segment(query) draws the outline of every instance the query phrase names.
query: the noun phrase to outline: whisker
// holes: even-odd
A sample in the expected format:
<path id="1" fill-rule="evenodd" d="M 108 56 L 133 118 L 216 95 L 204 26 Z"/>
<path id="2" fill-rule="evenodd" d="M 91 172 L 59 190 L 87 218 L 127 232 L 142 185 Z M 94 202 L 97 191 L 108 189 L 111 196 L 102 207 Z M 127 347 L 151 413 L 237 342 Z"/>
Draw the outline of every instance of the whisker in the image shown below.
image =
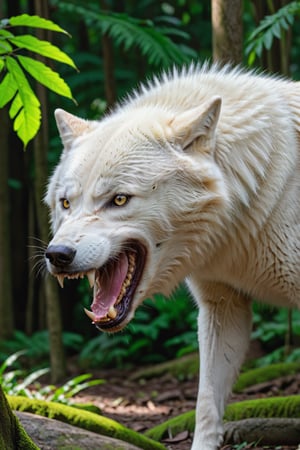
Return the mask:
<path id="1" fill-rule="evenodd" d="M 47 274 L 47 270 L 46 263 L 44 259 L 45 258 L 39 258 L 31 268 L 30 273 L 35 275 L 37 279 L 40 276 L 44 276 Z"/>
<path id="2" fill-rule="evenodd" d="M 39 238 L 35 236 L 28 236 L 28 240 L 30 241 L 32 241 L 30 240 L 35 241 L 42 244 L 44 246 L 48 246 L 48 243 Z"/>
<path id="3" fill-rule="evenodd" d="M 28 259 L 30 261 L 35 261 L 37 259 L 43 259 L 45 255 L 44 252 L 38 252 L 34 254 L 29 256 Z"/>
<path id="4" fill-rule="evenodd" d="M 44 277 L 47 273 L 47 268 L 45 258 L 45 252 L 48 246 L 48 243 L 39 238 L 34 236 L 30 236 L 29 241 L 30 243 L 26 246 L 29 250 L 30 254 L 28 260 L 31 266 L 30 269 L 30 273 L 35 275 L 37 277 L 42 276 Z"/>
<path id="5" fill-rule="evenodd" d="M 48 248 L 47 247 L 43 247 L 34 245 L 27 245 L 27 248 L 32 249 L 38 249 L 44 251 Z"/>

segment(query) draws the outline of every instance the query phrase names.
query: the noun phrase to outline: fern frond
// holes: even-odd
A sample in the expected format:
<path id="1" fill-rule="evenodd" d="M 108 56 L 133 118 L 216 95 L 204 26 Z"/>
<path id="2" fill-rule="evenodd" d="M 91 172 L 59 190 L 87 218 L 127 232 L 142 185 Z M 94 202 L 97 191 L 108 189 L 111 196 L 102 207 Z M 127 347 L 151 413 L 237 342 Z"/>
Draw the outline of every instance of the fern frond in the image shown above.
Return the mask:
<path id="1" fill-rule="evenodd" d="M 261 21 L 259 26 L 252 32 L 248 39 L 248 44 L 245 50 L 246 55 L 248 55 L 248 62 L 251 66 L 257 56 L 260 57 L 264 48 L 268 50 L 272 47 L 274 37 L 280 39 L 284 30 L 288 30 L 293 24 L 296 15 L 300 14 L 300 1 L 296 0 L 280 8 L 276 13 L 267 16 Z"/>
<path id="2" fill-rule="evenodd" d="M 165 28 L 155 27 L 152 21 L 134 18 L 124 14 L 110 12 L 108 13 L 97 10 L 90 5 L 83 6 L 63 2 L 59 2 L 57 6 L 65 12 L 76 13 L 87 23 L 88 27 L 92 25 L 101 31 L 102 34 L 107 34 L 112 38 L 113 42 L 116 46 L 123 46 L 126 51 L 134 47 L 139 48 L 140 52 L 145 56 L 150 64 L 155 65 L 164 66 L 171 63 L 180 64 L 188 62 L 190 58 L 190 52 L 188 56 L 180 46 L 175 44 L 168 36 L 172 33 L 178 35 L 178 31 L 169 26 Z M 185 36 L 181 33 L 181 37 Z"/>

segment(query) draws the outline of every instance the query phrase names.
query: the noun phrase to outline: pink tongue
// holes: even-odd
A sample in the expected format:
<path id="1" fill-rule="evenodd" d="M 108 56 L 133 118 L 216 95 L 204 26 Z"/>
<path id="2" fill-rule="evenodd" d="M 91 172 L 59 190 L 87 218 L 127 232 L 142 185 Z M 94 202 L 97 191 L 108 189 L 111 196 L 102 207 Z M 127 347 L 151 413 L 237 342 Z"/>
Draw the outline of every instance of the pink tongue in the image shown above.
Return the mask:
<path id="1" fill-rule="evenodd" d="M 100 281 L 101 285 L 97 287 L 96 294 L 95 294 L 91 308 L 98 320 L 106 316 L 108 312 L 110 307 L 114 305 L 118 297 L 121 290 L 122 285 L 126 277 L 128 270 L 128 261 L 127 257 L 125 253 L 123 253 L 118 260 L 112 263 L 109 268 L 109 273 L 103 273 Z"/>

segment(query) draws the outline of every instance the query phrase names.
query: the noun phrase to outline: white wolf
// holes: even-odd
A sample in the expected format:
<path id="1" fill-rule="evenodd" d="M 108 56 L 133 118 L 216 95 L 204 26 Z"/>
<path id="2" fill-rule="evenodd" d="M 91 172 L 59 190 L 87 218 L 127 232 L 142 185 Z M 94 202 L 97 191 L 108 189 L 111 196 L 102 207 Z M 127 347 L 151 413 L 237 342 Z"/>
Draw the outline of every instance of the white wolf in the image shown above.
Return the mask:
<path id="1" fill-rule="evenodd" d="M 61 110 L 56 110 L 56 120 L 64 146 L 63 154 L 49 184 L 46 200 L 51 210 L 53 236 L 45 255 L 49 270 L 63 286 L 64 277 L 72 278 L 87 275 L 94 291 L 91 309 L 87 314 L 99 329 L 112 332 L 122 329 L 133 317 L 136 309 L 143 300 L 159 292 L 168 296 L 184 278 L 199 306 L 199 338 L 201 369 L 193 450 L 216 450 L 222 442 L 222 417 L 227 399 L 247 349 L 251 327 L 251 298 L 256 298 L 274 305 L 299 306 L 300 290 L 300 83 L 231 69 L 203 66 L 166 74 L 143 86 L 100 122 L 79 119 Z"/>

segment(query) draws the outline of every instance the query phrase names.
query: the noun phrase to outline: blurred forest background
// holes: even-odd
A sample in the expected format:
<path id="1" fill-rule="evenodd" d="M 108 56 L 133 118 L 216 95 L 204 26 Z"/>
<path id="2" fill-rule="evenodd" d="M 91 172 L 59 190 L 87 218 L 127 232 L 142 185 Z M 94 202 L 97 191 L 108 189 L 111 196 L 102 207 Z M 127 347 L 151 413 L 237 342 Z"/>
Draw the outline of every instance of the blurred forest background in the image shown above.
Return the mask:
<path id="1" fill-rule="evenodd" d="M 197 350 L 196 323 L 197 310 L 183 285 L 169 301 L 158 295 L 139 309 L 134 320 L 124 332 L 114 335 L 101 334 L 92 326 L 82 310 L 90 307 L 91 293 L 86 281 L 66 283 L 64 291 L 45 274 L 42 263 L 44 249 L 49 238 L 47 211 L 42 201 L 48 177 L 58 160 L 62 148 L 53 117 L 54 109 L 59 107 L 84 118 L 97 119 L 144 79 L 174 65 L 181 66 L 193 61 L 216 60 L 228 61 L 300 79 L 300 3 L 281 0 L 234 0 L 230 1 L 178 0 L 159 2 L 155 0 L 0 0 L 0 18 L 6 18 L 25 13 L 50 19 L 69 32 L 70 36 L 35 29 L 25 30 L 20 27 L 19 33 L 29 33 L 55 44 L 73 59 L 78 71 L 69 66 L 50 62 L 69 85 L 76 103 L 59 96 L 36 83 L 34 79 L 28 79 L 42 104 L 42 126 L 37 136 L 28 145 L 26 151 L 14 131 L 7 107 L 0 110 L 0 364 L 9 354 L 25 348 L 31 365 L 49 364 L 49 354 L 54 378 L 59 379 L 65 372 L 65 357 L 73 356 L 82 368 L 154 363 L 173 358 Z M 277 361 L 300 359 L 300 352 L 296 348 L 300 333 L 300 313 L 266 308 L 255 304 L 253 338 L 258 339 L 270 354 L 256 362 L 257 366 Z M 232 43 L 229 47 L 224 36 L 217 33 L 217 27 L 226 28 L 226 20 L 231 28 Z M 226 7 L 220 25 L 217 7 L 223 3 Z M 1 71 L 0 84 L 5 74 Z"/>

